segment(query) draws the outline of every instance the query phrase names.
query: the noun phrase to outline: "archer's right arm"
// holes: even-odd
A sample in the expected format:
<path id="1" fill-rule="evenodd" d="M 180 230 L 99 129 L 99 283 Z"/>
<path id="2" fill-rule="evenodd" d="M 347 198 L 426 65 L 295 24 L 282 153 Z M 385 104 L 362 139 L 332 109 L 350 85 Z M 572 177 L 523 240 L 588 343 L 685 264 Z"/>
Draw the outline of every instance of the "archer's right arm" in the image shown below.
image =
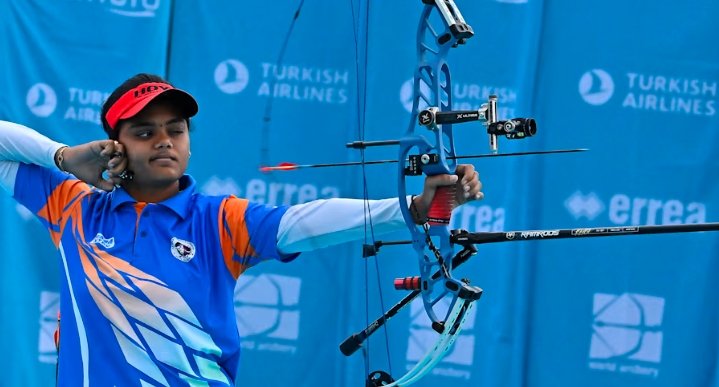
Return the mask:
<path id="1" fill-rule="evenodd" d="M 0 120 L 0 185 L 12 195 L 14 199 L 35 214 L 45 228 L 49 230 L 53 242 L 58 248 L 68 221 L 74 216 L 77 204 L 88 195 L 94 193 L 86 182 L 93 184 L 87 176 L 97 177 L 112 188 L 112 183 L 102 179 L 101 175 L 105 168 L 109 159 L 105 154 L 115 151 L 114 142 L 109 140 L 93 142 L 72 147 L 54 141 L 27 127 Z M 64 153 L 65 163 L 59 162 Z M 60 167 L 68 172 L 75 174 L 64 173 Z M 85 181 L 77 180 L 76 175 Z"/>
<path id="2" fill-rule="evenodd" d="M 115 183 L 119 183 L 119 178 L 114 177 L 113 173 L 118 173 L 125 168 L 126 162 L 122 145 L 113 140 L 106 140 L 94 141 L 72 147 L 56 142 L 25 126 L 5 121 L 0 121 L 0 185 L 12 195 L 14 191 L 19 163 L 32 164 L 54 170 L 59 169 L 72 174 L 79 179 L 94 186 L 108 191 L 112 190 Z M 112 160 L 115 167 L 109 171 L 112 176 L 106 180 L 102 175 L 104 171 L 108 170 L 108 163 Z"/>
<path id="3" fill-rule="evenodd" d="M 66 145 L 56 142 L 27 127 L 17 124 L 5 121 L 0 121 L 0 185 L 12 195 L 14 194 L 16 178 L 20 163 L 32 164 L 52 169 L 56 168 L 55 157 L 57 151 Z"/>

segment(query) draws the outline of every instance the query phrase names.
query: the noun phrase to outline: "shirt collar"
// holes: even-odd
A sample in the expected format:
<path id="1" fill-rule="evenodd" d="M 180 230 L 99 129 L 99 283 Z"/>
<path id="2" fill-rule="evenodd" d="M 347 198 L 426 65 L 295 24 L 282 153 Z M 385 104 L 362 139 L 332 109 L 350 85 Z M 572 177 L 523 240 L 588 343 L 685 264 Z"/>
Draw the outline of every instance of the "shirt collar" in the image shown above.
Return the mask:
<path id="1" fill-rule="evenodd" d="M 195 189 L 195 181 L 190 175 L 183 175 L 180 179 L 180 190 L 176 195 L 156 204 L 169 208 L 179 216 L 184 219 L 188 214 L 190 201 Z M 111 193 L 112 197 L 111 202 L 111 210 L 114 210 L 124 203 L 136 203 L 137 201 L 129 195 L 123 187 L 118 187 Z"/>

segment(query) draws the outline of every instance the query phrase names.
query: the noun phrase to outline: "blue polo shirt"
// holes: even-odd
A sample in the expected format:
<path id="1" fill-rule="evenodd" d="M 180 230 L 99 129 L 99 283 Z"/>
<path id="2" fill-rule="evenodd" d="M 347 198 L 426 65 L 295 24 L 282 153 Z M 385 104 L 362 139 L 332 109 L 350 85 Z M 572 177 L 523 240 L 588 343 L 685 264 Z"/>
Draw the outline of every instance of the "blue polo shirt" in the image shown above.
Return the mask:
<path id="1" fill-rule="evenodd" d="M 233 302 L 233 290 L 237 277 L 248 268 L 267 259 L 290 260 L 293 256 L 282 255 L 275 245 L 280 220 L 287 208 L 258 205 L 232 196 L 214 197 L 195 193 L 195 181 L 187 175 L 180 180 L 180 193 L 165 201 L 158 203 L 138 203 L 121 187 L 109 193 L 96 190 L 67 174 L 37 166 L 21 164 L 17 174 L 14 197 L 34 213 L 48 230 L 61 255 L 62 272 L 60 349 L 59 360 L 59 386 L 234 386 L 240 351 L 240 339 L 236 326 Z"/>

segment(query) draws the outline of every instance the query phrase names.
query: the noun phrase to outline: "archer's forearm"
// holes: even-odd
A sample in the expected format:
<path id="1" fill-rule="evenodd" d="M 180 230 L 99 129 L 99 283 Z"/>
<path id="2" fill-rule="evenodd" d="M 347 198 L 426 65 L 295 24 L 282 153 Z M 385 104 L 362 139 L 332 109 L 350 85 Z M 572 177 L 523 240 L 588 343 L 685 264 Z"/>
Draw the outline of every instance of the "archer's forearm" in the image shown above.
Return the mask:
<path id="1" fill-rule="evenodd" d="M 369 228 L 369 217 L 364 215 L 365 201 L 360 199 L 336 199 L 318 200 L 293 206 L 285 213 L 281 221 L 278 233 L 278 249 L 285 254 L 309 251 L 351 241 L 361 240 L 365 235 L 366 227 Z M 368 201 L 370 208 L 372 224 L 375 234 L 397 231 L 406 227 L 402 214 L 399 207 L 397 198 L 389 199 Z"/>
<path id="2" fill-rule="evenodd" d="M 55 155 L 58 149 L 66 145 L 52 140 L 30 128 L 21 125 L 6 121 L 0 121 L 0 160 L 28 163 L 50 168 L 55 168 Z"/>

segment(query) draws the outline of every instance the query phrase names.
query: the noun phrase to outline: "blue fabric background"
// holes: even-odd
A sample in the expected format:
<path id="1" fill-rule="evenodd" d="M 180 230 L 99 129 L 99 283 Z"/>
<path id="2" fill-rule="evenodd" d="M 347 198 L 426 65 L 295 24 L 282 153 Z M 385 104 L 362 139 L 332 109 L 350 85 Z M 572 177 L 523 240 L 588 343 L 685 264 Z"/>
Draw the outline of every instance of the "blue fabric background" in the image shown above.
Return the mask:
<path id="1" fill-rule="evenodd" d="M 193 121 L 191 173 L 204 193 L 231 193 L 268 204 L 294 204 L 327 197 L 362 197 L 362 170 L 355 167 L 267 174 L 258 172 L 258 166 L 287 161 L 306 163 L 359 160 L 359 154 L 344 147 L 364 126 L 366 140 L 397 138 L 406 130 L 412 75 L 416 59 L 415 37 L 421 2 L 306 1 L 280 61 L 280 51 L 299 1 L 286 2 L 133 0 L 1 0 L 0 6 L 0 118 L 26 124 L 58 140 L 73 144 L 103 137 L 98 115 L 102 101 L 115 86 L 137 72 L 158 73 L 197 97 L 201 111 Z M 477 35 L 450 55 L 456 107 L 477 108 L 491 94 L 499 94 L 500 117 L 533 116 L 540 123 L 537 137 L 499 145 L 502 152 L 587 147 L 590 153 L 477 161 L 487 199 L 456 210 L 453 225 L 475 231 L 692 223 L 717 220 L 719 155 L 717 100 L 719 54 L 715 42 L 719 3 L 703 0 L 680 6 L 668 1 L 551 2 L 539 0 L 458 0 L 458 5 Z M 453 352 L 417 385 L 494 386 L 717 386 L 719 302 L 714 287 L 717 282 L 719 238 L 711 233 L 488 245 L 458 272 L 486 290 Z M 306 254 L 291 264 L 268 263 L 247 272 L 236 289 L 238 323 L 244 338 L 239 385 L 363 385 L 365 366 L 361 354 L 345 359 L 336 345 L 381 313 L 375 265 L 361 259 L 359 242 Z M 50 240 L 33 218 L 4 193 L 0 198 L 0 243 L 6 246 L 0 269 L 0 362 L 5 386 L 48 386 L 55 380 L 52 340 L 60 276 Z M 394 317 L 388 327 L 389 351 L 380 332 L 369 342 L 369 369 L 387 369 L 389 353 L 394 374 L 400 374 L 421 354 L 429 329 L 418 305 Z M 416 260 L 409 249 L 387 246 L 377 260 L 385 308 L 404 296 L 391 289 L 392 277 L 416 274 Z M 481 124 L 456 125 L 457 153 L 487 153 L 487 140 Z M 394 166 L 367 166 L 370 198 L 396 196 Z M 370 149 L 366 159 L 394 158 L 394 149 Z M 420 191 L 422 180 L 416 180 L 410 191 Z"/>

